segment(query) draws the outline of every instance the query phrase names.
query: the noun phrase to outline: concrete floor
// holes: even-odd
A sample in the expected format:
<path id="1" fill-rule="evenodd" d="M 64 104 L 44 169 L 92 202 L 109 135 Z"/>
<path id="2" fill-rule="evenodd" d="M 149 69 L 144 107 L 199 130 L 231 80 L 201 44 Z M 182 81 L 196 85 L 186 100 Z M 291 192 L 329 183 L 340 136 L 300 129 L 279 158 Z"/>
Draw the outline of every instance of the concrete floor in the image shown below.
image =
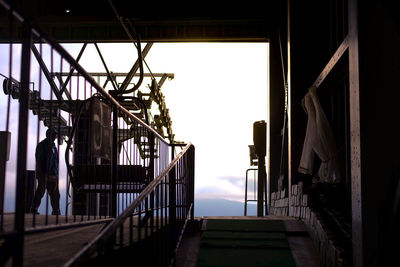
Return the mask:
<path id="1" fill-rule="evenodd" d="M 86 225 L 84 224 L 94 220 L 94 217 L 70 216 L 69 217 L 49 215 L 46 219 L 46 215 L 39 215 L 25 214 L 25 228 L 27 232 L 24 241 L 24 266 L 61 266 L 97 235 L 109 220 L 106 219 L 94 225 Z M 6 233 L 12 231 L 14 224 L 14 214 L 3 214 L 3 232 Z M 70 223 L 75 223 L 79 227 L 64 228 L 67 224 L 66 222 Z M 5 266 L 12 266 L 12 260 L 9 260 Z M 48 230 L 55 227 L 57 222 L 59 229 Z"/>
<path id="2" fill-rule="evenodd" d="M 94 218 L 76 217 L 75 221 L 82 224 L 82 226 L 72 228 L 55 230 L 48 232 L 30 233 L 25 235 L 24 260 L 24 266 L 61 266 L 66 262 L 95 237 L 103 228 L 107 224 L 107 219 L 102 223 L 91 225 L 83 225 L 90 219 Z M 305 227 L 302 221 L 290 217 L 272 216 L 267 216 L 260 218 L 253 216 L 236 216 L 232 217 L 227 216 L 223 217 L 207 217 L 195 218 L 199 226 L 206 227 L 207 219 L 224 219 L 228 220 L 233 219 L 260 220 L 283 220 L 285 227 L 289 245 L 297 266 L 317 267 L 321 266 L 318 256 Z M 201 240 L 201 227 L 195 231 L 190 231 L 184 236 L 178 249 L 176 262 L 178 267 L 187 267 L 196 266 Z M 58 220 L 58 224 L 65 224 L 65 221 L 74 222 L 73 216 L 67 218 L 63 216 L 47 216 L 47 226 L 45 215 L 38 215 L 34 217 L 30 214 L 27 214 L 25 224 L 27 230 L 33 230 L 33 221 L 34 219 L 36 229 L 49 227 Z M 13 215 L 3 215 L 3 226 L 4 232 L 11 231 L 13 226 Z M 4 266 L 12 266 L 11 260 Z M 128 241 L 128 236 L 124 236 L 123 241 Z M 124 233 L 130 233 L 127 229 Z M 134 238 L 136 240 L 137 233 Z"/>
<path id="3" fill-rule="evenodd" d="M 102 217 L 98 218 L 83 216 L 69 216 L 39 215 L 25 214 L 25 228 L 26 232 L 24 242 L 24 266 L 62 266 L 86 245 L 95 238 L 111 219 Z M 130 224 L 130 220 L 126 220 L 124 224 L 122 237 L 120 237 L 120 231 L 117 231 L 116 238 L 119 248 L 129 245 L 130 239 L 134 242 L 140 238 L 143 239 L 153 231 L 157 230 L 144 227 L 139 233 L 136 228 L 129 232 Z M 14 214 L 11 213 L 2 215 L 3 232 L 7 233 L 12 231 L 14 227 Z M 137 218 L 134 217 L 132 223 L 137 226 Z M 12 262 L 10 259 L 5 266 L 12 266 Z M 5 242 L 0 238 L 0 246 Z M 163 224 L 160 222 L 158 225 L 159 229 Z M 73 223 L 75 227 L 68 228 Z M 89 223 L 97 223 L 92 225 Z"/>

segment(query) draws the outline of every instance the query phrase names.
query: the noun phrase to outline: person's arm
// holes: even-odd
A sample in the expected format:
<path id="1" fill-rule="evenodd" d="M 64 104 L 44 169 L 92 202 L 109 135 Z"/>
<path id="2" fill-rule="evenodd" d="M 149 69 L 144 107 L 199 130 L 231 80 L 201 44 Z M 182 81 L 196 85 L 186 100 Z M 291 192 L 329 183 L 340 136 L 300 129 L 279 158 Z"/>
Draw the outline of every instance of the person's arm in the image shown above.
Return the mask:
<path id="1" fill-rule="evenodd" d="M 45 164 L 43 149 L 43 144 L 41 143 L 39 143 L 36 148 L 35 154 L 36 164 L 36 171 L 40 173 L 42 173 L 45 171 L 44 167 L 45 169 L 44 162 Z"/>

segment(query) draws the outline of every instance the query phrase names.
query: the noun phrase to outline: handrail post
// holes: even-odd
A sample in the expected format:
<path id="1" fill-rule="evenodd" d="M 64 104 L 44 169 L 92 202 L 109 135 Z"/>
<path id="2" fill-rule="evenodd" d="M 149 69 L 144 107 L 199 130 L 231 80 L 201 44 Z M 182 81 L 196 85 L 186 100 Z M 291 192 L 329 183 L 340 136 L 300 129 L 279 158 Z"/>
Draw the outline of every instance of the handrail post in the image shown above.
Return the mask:
<path id="1" fill-rule="evenodd" d="M 13 266 L 22 266 L 23 264 L 24 233 L 25 207 L 25 194 L 26 172 L 27 152 L 28 118 L 29 94 L 30 66 L 30 59 L 32 43 L 32 37 L 31 28 L 24 22 L 22 26 L 23 32 L 22 52 L 21 59 L 21 66 L 20 101 L 19 110 L 18 145 L 17 172 L 16 191 L 15 214 L 14 228 L 16 232 L 13 254 Z"/>
<path id="2" fill-rule="evenodd" d="M 174 158 L 175 156 L 175 145 L 173 142 L 170 146 L 171 148 L 171 162 Z"/>
<path id="3" fill-rule="evenodd" d="M 192 145 L 189 151 L 190 161 L 189 167 L 190 169 L 189 179 L 190 187 L 190 198 L 189 198 L 192 205 L 193 205 L 191 211 L 191 219 L 193 222 L 194 218 L 194 206 L 195 182 L 194 177 L 195 179 L 195 147 Z"/>
<path id="4" fill-rule="evenodd" d="M 247 201 L 248 203 L 247 198 L 248 182 L 248 173 L 250 169 L 247 169 L 246 171 L 245 186 L 245 194 L 244 209 L 244 216 L 247 216 Z"/>
<path id="5" fill-rule="evenodd" d="M 117 190 L 118 170 L 117 166 L 118 162 L 118 107 L 115 105 L 113 105 L 113 122 L 112 147 L 111 168 L 111 183 L 112 187 L 111 194 L 111 216 L 115 218 L 117 215 Z"/>
<path id="6" fill-rule="evenodd" d="M 149 181 L 153 181 L 155 177 L 154 176 L 155 153 L 155 137 L 153 132 L 149 132 L 149 142 L 150 158 L 148 174 L 149 176 Z M 152 227 L 154 224 L 154 193 L 153 191 L 150 195 L 150 208 L 151 212 L 150 223 Z"/>
<path id="7" fill-rule="evenodd" d="M 141 208 L 142 204 L 147 200 L 149 195 L 160 186 L 164 193 L 158 198 L 162 201 L 163 209 L 165 206 L 166 212 L 161 216 L 167 216 L 166 221 L 162 226 L 166 228 L 161 234 L 161 245 L 165 250 L 168 263 L 174 264 L 174 261 L 170 261 L 174 254 L 177 242 L 179 239 L 177 234 L 182 233 L 182 229 L 177 229 L 176 212 L 176 179 L 177 167 L 182 161 L 183 157 L 189 156 L 192 152 L 194 156 L 194 147 L 189 143 L 182 152 L 173 160 L 169 164 L 153 181 L 149 183 L 126 209 L 114 219 L 91 241 L 70 259 L 64 266 L 75 266 L 82 263 L 90 258 L 95 252 L 104 247 L 109 240 L 115 238 L 115 234 L 118 228 L 121 227 L 126 220 L 131 217 L 134 212 Z M 157 258 L 161 255 L 157 250 Z M 194 168 L 192 168 L 192 176 L 194 173 Z M 192 191 L 194 188 L 194 183 L 192 183 Z M 193 182 L 195 177 L 190 177 Z M 192 194 L 192 202 L 193 200 L 194 194 Z M 179 226 L 184 227 L 181 224 Z"/>
<path id="8" fill-rule="evenodd" d="M 263 196 L 264 198 L 264 179 L 265 165 L 265 161 L 263 157 L 259 157 L 258 162 L 258 182 L 257 201 L 257 216 L 262 218 L 264 210 L 263 206 L 264 202 Z"/>
<path id="9" fill-rule="evenodd" d="M 174 244 L 175 242 L 176 237 L 175 233 L 176 221 L 176 179 L 175 181 L 176 175 L 176 164 L 170 171 L 168 174 L 169 190 L 169 220 L 170 236 L 171 244 Z M 171 252 L 175 249 L 173 248 L 169 248 L 172 250 L 167 253 L 173 253 Z"/>

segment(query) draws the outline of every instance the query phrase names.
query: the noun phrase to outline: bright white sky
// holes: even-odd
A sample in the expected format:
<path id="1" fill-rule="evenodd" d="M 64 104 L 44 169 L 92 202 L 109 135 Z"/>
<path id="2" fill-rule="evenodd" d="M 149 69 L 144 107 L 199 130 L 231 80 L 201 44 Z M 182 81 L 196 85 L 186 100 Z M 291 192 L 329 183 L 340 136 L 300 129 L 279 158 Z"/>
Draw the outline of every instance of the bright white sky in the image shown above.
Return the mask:
<path id="1" fill-rule="evenodd" d="M 196 169 L 195 180 L 196 198 L 221 198 L 244 201 L 244 189 L 245 173 L 249 166 L 249 152 L 248 145 L 252 144 L 253 122 L 260 120 L 267 120 L 268 64 L 268 43 L 155 43 L 145 59 L 153 73 L 175 73 L 175 78 L 164 83 L 162 91 L 165 96 L 172 120 L 172 127 L 176 136 L 176 140 L 193 143 L 196 148 Z M 110 71 L 115 72 L 128 72 L 137 58 L 137 53 L 132 44 L 98 44 Z M 82 57 L 80 64 L 88 71 L 105 72 L 103 66 L 93 44 L 89 44 Z M 63 45 L 75 58 L 82 45 Z M 144 80 L 142 87 L 149 84 L 151 80 Z M 8 70 L 2 68 L 3 74 L 7 75 Z M 2 54 L 7 54 L 7 50 L 1 49 Z M 6 105 L 1 104 L 2 110 Z M 17 139 L 15 134 L 12 139 Z"/>
<path id="2" fill-rule="evenodd" d="M 164 83 L 162 91 L 165 96 L 172 120 L 172 127 L 178 141 L 193 142 L 196 148 L 196 169 L 195 180 L 196 198 L 222 198 L 244 201 L 244 189 L 245 173 L 249 165 L 249 152 L 248 145 L 252 144 L 253 126 L 254 121 L 263 120 L 267 121 L 268 63 L 269 48 L 267 43 L 154 43 L 145 60 L 153 73 L 175 73 L 175 78 Z M 117 72 L 128 72 L 137 58 L 137 53 L 132 44 L 98 44 L 110 71 Z M 80 62 L 89 71 L 104 71 L 103 66 L 93 45 L 88 45 Z M 75 47 L 73 55 L 77 55 L 79 50 Z M 143 85 L 149 84 L 151 80 L 144 80 Z"/>
<path id="3" fill-rule="evenodd" d="M 178 140 L 189 141 L 196 146 L 196 198 L 224 198 L 244 201 L 244 190 L 245 172 L 249 165 L 249 152 L 248 145 L 253 143 L 252 137 L 253 133 L 252 126 L 254 121 L 267 120 L 268 60 L 268 44 L 264 43 L 190 43 L 168 44 L 154 44 L 146 60 L 153 72 L 170 72 L 175 73 L 175 79 L 166 82 L 162 89 L 173 121 L 173 128 Z"/>

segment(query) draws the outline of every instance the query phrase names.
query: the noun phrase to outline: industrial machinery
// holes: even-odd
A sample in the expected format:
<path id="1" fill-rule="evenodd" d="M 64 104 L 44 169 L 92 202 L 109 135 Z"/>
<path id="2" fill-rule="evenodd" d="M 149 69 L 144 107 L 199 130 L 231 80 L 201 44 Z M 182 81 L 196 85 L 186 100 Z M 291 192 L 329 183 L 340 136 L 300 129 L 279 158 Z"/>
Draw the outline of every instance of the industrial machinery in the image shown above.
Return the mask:
<path id="1" fill-rule="evenodd" d="M 117 194 L 123 193 L 138 194 L 154 177 L 154 160 L 160 157 L 160 145 L 153 134 L 147 129 L 147 125 L 154 129 L 162 138 L 168 138 L 170 142 L 174 143 L 174 135 L 172 129 L 172 123 L 161 87 L 166 80 L 174 78 L 173 74 L 168 73 L 156 74 L 148 74 L 144 73 L 143 63 L 144 59 L 151 47 L 152 43 L 148 43 L 142 52 L 139 39 L 134 42 L 138 52 L 138 59 L 128 73 L 111 73 L 108 68 L 97 44 L 94 45 L 104 65 L 106 72 L 88 73 L 98 81 L 104 80 L 103 88 L 107 90 L 119 104 L 136 118 L 126 116 L 124 112 L 113 110 L 112 103 L 100 94 L 89 92 L 88 88 L 79 88 L 81 82 L 78 74 L 72 69 L 68 72 L 61 71 L 57 72 L 53 71 L 53 66 L 48 66 L 41 51 L 36 45 L 32 45 L 32 51 L 51 89 L 50 99 L 43 99 L 43 88 L 34 89 L 35 83 L 31 83 L 29 95 L 29 108 L 47 128 L 54 128 L 58 133 L 59 144 L 66 142 L 65 161 L 69 178 L 68 191 L 71 187 L 73 192 L 67 192 L 71 198 L 72 213 L 81 215 L 85 214 L 94 215 L 110 215 L 110 192 L 113 185 L 112 178 L 118 181 L 114 185 Z M 20 82 L 14 78 L 3 75 L 3 93 L 17 100 L 20 98 Z M 145 78 L 150 78 L 149 86 L 140 86 Z M 139 80 L 136 84 L 131 82 L 134 75 L 139 76 Z M 84 44 L 78 56 L 78 60 L 88 45 Z M 113 177 L 112 164 L 114 159 L 117 168 Z M 113 159 L 113 141 L 117 145 L 116 153 Z M 77 91 L 76 96 L 70 91 L 74 86 Z M 157 109 L 151 109 L 155 104 Z M 159 82 L 155 79 L 160 76 Z M 140 69 L 140 74 L 135 73 Z"/>

